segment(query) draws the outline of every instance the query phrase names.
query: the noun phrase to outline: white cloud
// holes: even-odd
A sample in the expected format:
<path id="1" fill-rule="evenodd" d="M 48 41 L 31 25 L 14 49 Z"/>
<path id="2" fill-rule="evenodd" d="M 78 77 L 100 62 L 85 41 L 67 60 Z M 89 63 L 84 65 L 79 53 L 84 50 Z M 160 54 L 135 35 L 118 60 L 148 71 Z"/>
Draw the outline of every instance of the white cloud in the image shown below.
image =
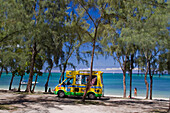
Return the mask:
<path id="1" fill-rule="evenodd" d="M 108 71 L 113 70 L 121 70 L 121 68 L 107 68 L 104 70 L 110 70 Z"/>
<path id="2" fill-rule="evenodd" d="M 90 68 L 80 68 L 77 70 L 90 70 Z"/>
<path id="3" fill-rule="evenodd" d="M 133 70 L 138 70 L 138 68 L 134 68 Z"/>
<path id="4" fill-rule="evenodd" d="M 52 70 L 52 72 L 60 72 L 60 70 Z"/>

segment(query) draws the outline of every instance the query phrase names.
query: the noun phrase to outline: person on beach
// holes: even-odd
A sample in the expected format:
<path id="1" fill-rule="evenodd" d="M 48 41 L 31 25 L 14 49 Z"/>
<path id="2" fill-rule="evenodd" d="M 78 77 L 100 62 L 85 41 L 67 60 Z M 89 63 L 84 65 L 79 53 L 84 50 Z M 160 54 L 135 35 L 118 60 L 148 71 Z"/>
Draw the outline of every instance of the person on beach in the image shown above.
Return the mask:
<path id="1" fill-rule="evenodd" d="M 137 96 L 137 88 L 135 86 L 134 92 L 134 96 Z"/>

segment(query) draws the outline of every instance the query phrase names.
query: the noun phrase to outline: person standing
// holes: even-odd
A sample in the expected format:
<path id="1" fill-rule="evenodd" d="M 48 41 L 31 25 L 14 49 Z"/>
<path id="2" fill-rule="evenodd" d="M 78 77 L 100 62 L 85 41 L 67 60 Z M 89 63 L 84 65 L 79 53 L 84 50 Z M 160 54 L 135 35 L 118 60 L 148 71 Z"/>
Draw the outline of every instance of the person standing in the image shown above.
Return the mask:
<path id="1" fill-rule="evenodd" d="M 134 92 L 134 96 L 137 96 L 137 88 L 135 86 Z"/>

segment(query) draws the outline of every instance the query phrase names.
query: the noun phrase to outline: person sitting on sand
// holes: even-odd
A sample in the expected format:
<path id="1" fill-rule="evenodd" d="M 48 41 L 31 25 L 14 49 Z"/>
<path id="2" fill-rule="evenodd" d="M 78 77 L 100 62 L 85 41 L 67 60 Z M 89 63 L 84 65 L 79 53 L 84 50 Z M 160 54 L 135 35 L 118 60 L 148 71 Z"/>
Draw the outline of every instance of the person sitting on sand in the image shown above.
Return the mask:
<path id="1" fill-rule="evenodd" d="M 135 86 L 134 92 L 134 96 L 137 96 L 137 88 Z"/>

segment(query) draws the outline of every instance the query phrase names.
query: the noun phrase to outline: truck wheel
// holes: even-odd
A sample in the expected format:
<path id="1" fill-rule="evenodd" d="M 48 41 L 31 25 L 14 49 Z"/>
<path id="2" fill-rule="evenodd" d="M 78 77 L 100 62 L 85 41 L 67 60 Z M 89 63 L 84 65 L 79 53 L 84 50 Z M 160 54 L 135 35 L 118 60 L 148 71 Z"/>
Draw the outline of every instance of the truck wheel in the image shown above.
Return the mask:
<path id="1" fill-rule="evenodd" d="M 65 93 L 63 91 L 59 91 L 58 94 L 59 97 L 61 98 L 65 97 Z"/>
<path id="2" fill-rule="evenodd" d="M 88 96 L 89 99 L 96 99 L 96 97 L 94 93 L 89 93 Z"/>

